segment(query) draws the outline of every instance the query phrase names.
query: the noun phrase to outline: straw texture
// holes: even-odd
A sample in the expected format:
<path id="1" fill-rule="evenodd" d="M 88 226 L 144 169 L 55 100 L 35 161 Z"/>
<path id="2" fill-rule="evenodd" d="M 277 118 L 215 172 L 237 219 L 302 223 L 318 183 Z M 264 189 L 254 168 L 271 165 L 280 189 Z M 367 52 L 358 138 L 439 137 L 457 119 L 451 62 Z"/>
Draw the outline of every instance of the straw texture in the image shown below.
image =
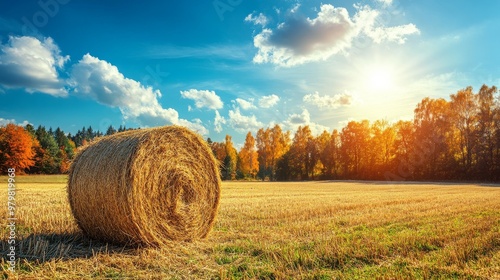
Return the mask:
<path id="1" fill-rule="evenodd" d="M 172 240 L 180 240 L 187 241 L 206 237 L 213 225 L 218 208 L 220 196 L 220 179 L 218 165 L 209 147 L 201 137 L 186 128 L 175 126 L 128 131 L 103 138 L 87 147 L 77 155 L 70 169 L 68 188 L 68 196 L 72 212 L 80 228 L 90 237 L 109 242 L 133 245 L 160 246 Z"/>

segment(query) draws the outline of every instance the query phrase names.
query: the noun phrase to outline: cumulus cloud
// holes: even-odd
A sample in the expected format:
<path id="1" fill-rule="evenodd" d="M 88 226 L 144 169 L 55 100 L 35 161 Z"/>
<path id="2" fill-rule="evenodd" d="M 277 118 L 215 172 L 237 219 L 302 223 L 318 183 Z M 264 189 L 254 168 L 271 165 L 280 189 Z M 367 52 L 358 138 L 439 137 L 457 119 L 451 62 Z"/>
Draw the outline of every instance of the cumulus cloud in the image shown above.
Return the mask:
<path id="1" fill-rule="evenodd" d="M 368 6 L 354 6 L 358 8 L 358 11 L 354 17 L 354 19 L 357 23 L 357 28 L 361 34 L 363 34 L 378 44 L 382 43 L 386 41 L 401 44 L 405 43 L 408 35 L 416 34 L 420 34 L 420 30 L 413 24 L 409 24 L 390 27 L 380 26 L 377 25 L 377 19 L 380 15 L 380 11 L 372 9 Z"/>
<path id="2" fill-rule="evenodd" d="M 238 98 L 234 100 L 241 108 L 241 109 L 246 110 L 256 109 L 257 108 L 253 103 L 253 99 L 248 100 L 240 99 L 242 98 Z"/>
<path id="3" fill-rule="evenodd" d="M 302 15 L 296 11 L 290 13 L 286 21 L 278 25 L 275 29 L 265 28 L 254 37 L 254 46 L 259 50 L 252 60 L 256 63 L 271 63 L 281 66 L 292 66 L 314 61 L 326 60 L 333 55 L 340 53 L 346 53 L 351 46 L 354 39 L 363 36 L 369 37 L 377 43 L 386 42 L 404 43 L 407 35 L 420 33 L 418 29 L 414 24 L 390 27 L 377 26 L 376 20 L 380 13 L 367 6 L 355 6 L 358 10 L 352 18 L 344 7 L 335 7 L 329 4 L 322 4 L 316 18 L 311 19 Z"/>
<path id="4" fill-rule="evenodd" d="M 346 106 L 351 105 L 353 100 L 352 96 L 346 93 L 334 95 L 335 96 L 326 95 L 322 96 L 317 92 L 305 95 L 303 98 L 303 101 L 309 104 L 314 105 L 321 109 L 325 108 L 329 109 L 333 109 L 337 108 L 341 106 Z"/>
<path id="5" fill-rule="evenodd" d="M 241 133 L 245 133 L 249 131 L 256 131 L 264 126 L 263 122 L 258 121 L 255 115 L 249 116 L 242 115 L 238 107 L 237 109 L 231 110 L 229 112 L 229 119 L 228 121 L 231 126 L 232 127 L 237 131 Z"/>
<path id="6" fill-rule="evenodd" d="M 214 91 L 204 90 L 191 89 L 187 91 L 181 91 L 181 96 L 186 99 L 190 99 L 195 101 L 195 106 L 198 108 L 206 108 L 214 110 L 223 108 L 223 103 L 221 99 Z"/>
<path id="7" fill-rule="evenodd" d="M 8 42 L 4 45 L 0 44 L 0 85 L 9 88 L 23 88 L 28 92 L 39 92 L 49 94 L 55 96 L 66 96 L 68 93 L 64 86 L 66 84 L 59 75 L 58 70 L 63 68 L 65 63 L 69 60 L 69 56 L 62 56 L 59 48 L 50 37 L 40 40 L 36 38 L 27 36 L 18 37 L 14 36 L 10 36 Z"/>
<path id="8" fill-rule="evenodd" d="M 166 109 L 162 107 L 158 100 L 161 96 L 161 92 L 150 87 L 146 87 L 139 82 L 132 79 L 127 78 L 119 71 L 117 67 L 105 61 L 86 53 L 78 63 L 74 65 L 71 74 L 71 82 L 74 88 L 74 93 L 79 95 L 86 96 L 96 101 L 101 104 L 119 108 L 124 118 L 134 120 L 143 125 L 150 126 L 162 125 L 167 123 L 185 126 L 202 134 L 208 134 L 208 130 L 203 126 L 199 120 L 192 122 L 184 119 L 180 119 L 177 110 L 170 108 Z"/>
<path id="9" fill-rule="evenodd" d="M 280 97 L 274 94 L 271 95 L 265 96 L 264 96 L 259 99 L 259 106 L 262 108 L 270 108 L 274 106 L 279 102 L 280 98 Z"/>
<path id="10" fill-rule="evenodd" d="M 305 109 L 299 114 L 290 114 L 288 118 L 284 123 L 283 121 L 283 127 L 294 132 L 297 131 L 298 127 L 301 126 L 306 126 L 306 125 L 310 127 L 312 134 L 316 136 L 321 134 L 325 130 L 329 131 L 330 129 L 328 127 L 315 123 L 311 121 L 311 117 L 309 111 Z"/>
<path id="11" fill-rule="evenodd" d="M 31 123 L 26 120 L 21 123 L 19 123 L 14 119 L 8 119 L 0 118 L 0 128 L 1 126 L 5 126 L 10 123 L 22 126 L 27 126 L 25 125 L 29 124 Z"/>
<path id="12" fill-rule="evenodd" d="M 252 13 L 253 14 L 249 14 L 245 19 L 245 21 L 253 23 L 255 25 L 260 25 L 264 27 L 268 22 L 269 21 L 267 17 L 264 14 L 260 13 L 260 14 L 256 16 Z"/>
<path id="13" fill-rule="evenodd" d="M 404 25 L 393 27 L 389 27 L 385 28 L 381 27 L 375 27 L 371 29 L 366 30 L 366 35 L 370 37 L 376 43 L 380 43 L 384 41 L 390 41 L 395 42 L 400 44 L 404 44 L 407 40 L 406 36 L 413 34 L 419 34 L 420 32 L 418 28 L 413 24 Z"/>
<path id="14" fill-rule="evenodd" d="M 215 114 L 214 125 L 214 130 L 218 133 L 220 133 L 222 130 L 222 125 L 225 124 L 226 124 L 226 119 L 220 115 L 221 114 L 217 111 L 219 110 L 215 110 Z"/>

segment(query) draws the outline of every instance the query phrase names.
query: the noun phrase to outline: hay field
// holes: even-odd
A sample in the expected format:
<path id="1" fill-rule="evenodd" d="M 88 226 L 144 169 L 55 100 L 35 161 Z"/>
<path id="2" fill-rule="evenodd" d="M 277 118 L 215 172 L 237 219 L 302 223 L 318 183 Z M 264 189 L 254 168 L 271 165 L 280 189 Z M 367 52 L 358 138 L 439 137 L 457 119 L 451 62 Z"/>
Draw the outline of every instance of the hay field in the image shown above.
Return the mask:
<path id="1" fill-rule="evenodd" d="M 291 183 L 223 182 L 219 214 L 214 227 L 207 240 L 190 243 L 178 242 L 161 249 L 140 249 L 124 248 L 97 242 L 83 237 L 73 221 L 65 192 L 66 176 L 18 177 L 17 194 L 17 253 L 22 257 L 16 272 L 19 279 L 86 279 L 90 278 L 125 279 L 377 279 L 500 279 L 500 186 L 439 184 L 396 184 L 353 182 L 309 182 Z M 0 216 L 7 217 L 7 178 L 1 176 Z M 7 229 L 2 228 L 2 257 L 3 277 L 14 276 L 5 272 L 7 266 L 5 262 Z"/>

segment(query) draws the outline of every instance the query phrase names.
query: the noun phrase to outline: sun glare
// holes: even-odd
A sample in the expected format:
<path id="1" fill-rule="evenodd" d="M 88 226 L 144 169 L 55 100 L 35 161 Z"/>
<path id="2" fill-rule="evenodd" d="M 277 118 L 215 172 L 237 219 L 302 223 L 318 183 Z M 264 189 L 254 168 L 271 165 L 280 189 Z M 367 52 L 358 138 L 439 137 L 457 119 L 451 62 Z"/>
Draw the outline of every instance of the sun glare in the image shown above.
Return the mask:
<path id="1" fill-rule="evenodd" d="M 368 89 L 378 91 L 387 91 L 392 89 L 394 85 L 393 74 L 391 71 L 385 68 L 381 67 L 375 67 L 369 71 L 367 79 L 367 85 Z"/>

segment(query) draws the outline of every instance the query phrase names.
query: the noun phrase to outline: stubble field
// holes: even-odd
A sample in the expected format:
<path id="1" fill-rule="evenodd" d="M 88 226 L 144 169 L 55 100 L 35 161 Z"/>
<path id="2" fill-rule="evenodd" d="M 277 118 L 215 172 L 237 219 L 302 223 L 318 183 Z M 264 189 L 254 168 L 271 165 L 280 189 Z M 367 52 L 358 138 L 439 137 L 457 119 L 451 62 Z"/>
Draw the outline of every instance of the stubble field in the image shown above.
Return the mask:
<path id="1" fill-rule="evenodd" d="M 17 176 L 16 201 L 16 257 L 18 261 L 15 274 L 8 272 L 7 255 L 9 250 L 8 237 L 10 230 L 4 226 L 1 232 L 3 278 L 36 279 L 86 279 L 90 278 L 121 279 L 500 279 L 500 186 L 488 185 L 364 182 L 299 182 L 295 183 L 251 182 L 223 182 L 219 213 L 215 226 L 207 239 L 190 243 L 174 243 L 164 248 L 130 248 L 107 244 L 85 238 L 74 223 L 66 197 L 66 176 Z M 7 177 L 0 177 L 0 214 L 7 226 Z"/>

